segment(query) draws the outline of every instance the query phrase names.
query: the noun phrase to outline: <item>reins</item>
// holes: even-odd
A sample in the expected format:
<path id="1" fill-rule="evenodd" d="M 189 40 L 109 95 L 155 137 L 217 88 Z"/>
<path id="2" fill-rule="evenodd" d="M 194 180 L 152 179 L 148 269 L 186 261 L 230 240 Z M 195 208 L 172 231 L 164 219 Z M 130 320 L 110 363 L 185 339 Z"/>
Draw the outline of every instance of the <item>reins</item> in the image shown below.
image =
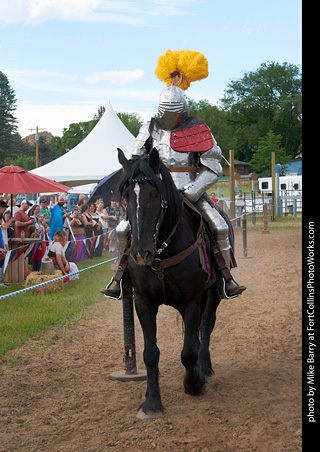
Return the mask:
<path id="1" fill-rule="evenodd" d="M 150 265 L 151 270 L 156 274 L 161 284 L 162 289 L 163 303 L 167 304 L 166 299 L 164 277 L 164 270 L 180 263 L 190 255 L 197 249 L 199 250 L 200 260 L 203 252 L 202 247 L 204 225 L 202 217 L 200 214 L 200 223 L 195 242 L 186 249 L 171 257 L 163 259 L 156 257 Z M 158 220 L 156 224 L 154 236 L 154 245 L 156 254 L 159 255 L 169 246 L 181 220 L 182 214 L 171 231 L 167 239 L 162 242 L 161 246 L 157 249 L 157 244 L 161 226 L 168 208 L 167 200 L 161 199 L 161 209 Z M 141 176 L 129 180 L 128 183 L 130 184 L 148 182 L 148 178 L 145 176 Z M 184 197 L 182 202 L 199 215 L 198 211 L 189 200 Z M 125 268 L 121 268 L 122 273 Z M 127 255 L 126 264 L 128 259 Z"/>

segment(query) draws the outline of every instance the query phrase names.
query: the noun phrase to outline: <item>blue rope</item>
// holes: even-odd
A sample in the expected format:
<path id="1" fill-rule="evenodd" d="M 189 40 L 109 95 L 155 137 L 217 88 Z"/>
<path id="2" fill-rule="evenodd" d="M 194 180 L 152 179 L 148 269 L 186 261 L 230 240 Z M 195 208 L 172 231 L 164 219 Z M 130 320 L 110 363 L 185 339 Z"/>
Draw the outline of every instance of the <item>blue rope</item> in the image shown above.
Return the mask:
<path id="1" fill-rule="evenodd" d="M 85 271 L 98 267 L 107 263 L 109 263 L 117 259 L 118 258 L 113 258 L 111 259 L 103 262 L 81 270 L 53 279 L 36 285 L 25 288 L 15 292 L 0 296 L 0 300 L 12 297 L 15 295 L 21 294 L 29 291 L 52 283 L 66 278 L 67 277 L 84 272 Z"/>

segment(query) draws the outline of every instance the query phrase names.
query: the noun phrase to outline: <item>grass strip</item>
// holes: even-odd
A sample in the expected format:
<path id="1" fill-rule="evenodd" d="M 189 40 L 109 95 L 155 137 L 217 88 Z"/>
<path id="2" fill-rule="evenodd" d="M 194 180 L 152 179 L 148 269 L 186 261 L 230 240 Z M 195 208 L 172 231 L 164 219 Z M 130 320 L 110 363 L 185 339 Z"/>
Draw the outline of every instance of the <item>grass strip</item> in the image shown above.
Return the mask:
<path id="1" fill-rule="evenodd" d="M 69 284 L 65 284 L 63 292 L 51 292 L 46 293 L 46 286 L 44 286 L 44 295 L 32 291 L 17 295 L 6 299 L 0 300 L 0 357 L 2 357 L 9 351 L 23 344 L 29 339 L 38 336 L 54 326 L 61 326 L 65 324 L 72 318 L 82 312 L 85 308 L 102 300 L 103 296 L 99 291 L 110 279 L 114 272 L 110 269 L 111 263 L 94 268 L 80 274 L 79 280 L 73 281 Z M 112 258 L 109 253 L 104 252 L 102 257 L 87 260 L 77 264 L 80 270 Z M 14 284 L 0 290 L 0 296 L 24 288 L 24 284 Z"/>

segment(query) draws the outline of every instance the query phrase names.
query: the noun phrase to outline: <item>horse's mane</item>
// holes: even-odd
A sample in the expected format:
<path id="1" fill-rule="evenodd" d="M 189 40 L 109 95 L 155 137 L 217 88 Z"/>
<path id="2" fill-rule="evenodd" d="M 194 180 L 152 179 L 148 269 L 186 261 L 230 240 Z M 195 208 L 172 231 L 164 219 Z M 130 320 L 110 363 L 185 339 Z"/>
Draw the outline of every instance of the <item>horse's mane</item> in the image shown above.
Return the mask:
<path id="1" fill-rule="evenodd" d="M 156 173 L 152 167 L 150 166 L 149 155 L 138 157 L 134 157 L 128 161 L 129 165 L 123 172 L 117 187 L 117 191 L 121 198 L 127 185 L 131 180 L 140 176 L 145 176 L 152 185 L 156 187 L 159 192 L 167 202 L 168 206 L 168 211 L 172 220 L 175 222 L 181 216 L 183 207 L 182 197 L 181 193 L 177 190 L 170 173 L 163 163 L 160 161 L 159 169 Z"/>

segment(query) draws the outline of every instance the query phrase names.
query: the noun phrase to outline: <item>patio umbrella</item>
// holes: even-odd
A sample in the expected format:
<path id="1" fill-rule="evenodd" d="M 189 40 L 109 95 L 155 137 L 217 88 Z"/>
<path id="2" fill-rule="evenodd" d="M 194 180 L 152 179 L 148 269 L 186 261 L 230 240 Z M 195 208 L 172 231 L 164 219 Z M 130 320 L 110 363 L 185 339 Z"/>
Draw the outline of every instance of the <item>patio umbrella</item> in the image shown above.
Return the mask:
<path id="1" fill-rule="evenodd" d="M 42 193 L 43 192 L 53 193 L 68 192 L 72 188 L 62 184 L 40 176 L 33 174 L 18 166 L 6 166 L 0 169 L 0 192 L 5 193 L 11 193 L 11 201 L 13 194 Z M 11 203 L 11 210 L 12 208 L 12 201 Z"/>

